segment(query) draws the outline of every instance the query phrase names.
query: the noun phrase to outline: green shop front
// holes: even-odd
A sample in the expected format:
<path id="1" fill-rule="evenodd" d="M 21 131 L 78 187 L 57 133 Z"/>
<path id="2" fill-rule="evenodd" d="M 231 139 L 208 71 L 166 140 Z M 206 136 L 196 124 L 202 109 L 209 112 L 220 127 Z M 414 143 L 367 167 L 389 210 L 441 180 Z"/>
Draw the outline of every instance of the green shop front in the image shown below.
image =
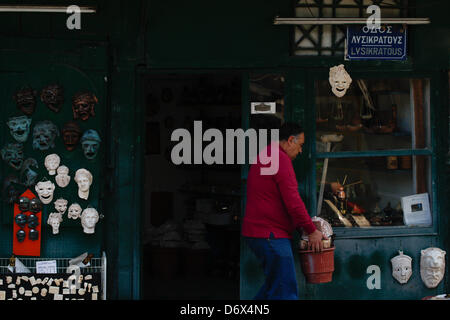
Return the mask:
<path id="1" fill-rule="evenodd" d="M 9 191 L 22 195 L 28 189 L 37 196 L 36 183 L 50 181 L 55 184 L 53 200 L 41 209 L 40 255 L 16 255 L 36 279 L 63 279 L 59 292 L 48 294 L 46 298 L 87 298 L 126 299 L 252 299 L 263 282 L 263 271 L 240 235 L 240 222 L 244 213 L 248 164 L 209 163 L 194 156 L 209 144 L 193 146 L 191 164 L 175 164 L 171 153 L 177 144 L 172 135 L 178 128 L 194 136 L 196 130 L 216 129 L 225 136 L 226 129 L 270 129 L 286 121 L 300 122 L 305 129 L 306 143 L 302 154 L 294 162 L 301 195 L 311 216 L 323 218 L 333 226 L 335 248 L 333 282 L 312 285 L 305 280 L 297 253 L 301 236 L 294 234 L 293 246 L 301 299 L 419 299 L 448 292 L 448 266 L 438 286 L 428 289 L 420 275 L 421 251 L 433 247 L 448 251 L 449 137 L 449 26 L 444 13 L 449 9 L 446 1 L 436 1 L 432 7 L 425 1 L 376 1 L 382 17 L 399 19 L 428 18 L 431 23 L 422 25 L 400 24 L 407 32 L 407 55 L 405 60 L 344 60 L 347 25 L 336 23 L 341 18 L 367 18 L 366 9 L 373 1 L 344 0 L 340 1 L 234 1 L 222 4 L 205 1 L 173 3 L 165 1 L 96 1 L 80 4 L 81 8 L 94 8 L 95 13 L 81 13 L 81 29 L 68 29 L 66 13 L 0 13 L 1 35 L 0 64 L 2 123 L 1 148 L 14 142 L 7 120 L 25 115 L 12 97 L 23 87 L 30 87 L 36 102 L 28 139 L 22 143 L 22 156 L 28 167 L 13 168 L 4 160 L 1 165 L 2 193 L 0 237 L 1 276 L 6 299 L 13 297 L 6 278 L 24 275 L 11 273 L 10 260 L 18 243 L 15 217 L 20 211 L 9 199 Z M 99 216 L 93 233 L 87 233 L 80 220 L 63 214 L 57 234 L 47 221 L 57 211 L 54 202 L 60 198 L 67 200 L 67 208 L 77 202 L 83 210 L 95 209 Z M 95 156 L 86 156 L 81 142 L 69 151 L 62 130 L 70 120 L 79 125 L 80 137 L 90 129 L 99 133 L 99 148 Z M 59 129 L 54 146 L 43 150 L 33 145 L 35 125 L 47 119 Z M 343 96 L 336 97 L 329 82 L 330 68 L 342 65 L 353 81 Z M 67 187 L 61 187 L 45 166 L 45 157 L 56 153 L 72 178 Z M 391 259 L 401 253 L 412 258 L 412 275 L 403 285 L 393 277 Z M 86 120 L 76 117 L 72 106 L 79 91 L 95 96 L 94 111 Z M 43 89 L 52 83 L 63 87 L 61 111 L 51 110 L 40 97 Z M 80 197 L 74 173 L 85 168 L 93 175 L 87 200 Z M 275 25 L 274 18 L 331 18 L 335 22 Z M 82 295 L 64 286 L 76 264 L 80 268 Z M 37 273 L 36 262 L 56 261 L 56 275 Z M 341 198 L 325 186 L 334 181 L 344 185 Z M 270 116 L 254 112 L 258 105 L 275 107 Z M 37 172 L 35 184 L 25 184 L 27 168 Z M 413 220 L 422 214 L 432 222 L 416 226 Z M 415 197 L 406 218 L 404 211 L 411 195 Z M 229 148 L 220 153 L 225 160 Z M 69 6 L 64 0 L 56 5 Z"/>

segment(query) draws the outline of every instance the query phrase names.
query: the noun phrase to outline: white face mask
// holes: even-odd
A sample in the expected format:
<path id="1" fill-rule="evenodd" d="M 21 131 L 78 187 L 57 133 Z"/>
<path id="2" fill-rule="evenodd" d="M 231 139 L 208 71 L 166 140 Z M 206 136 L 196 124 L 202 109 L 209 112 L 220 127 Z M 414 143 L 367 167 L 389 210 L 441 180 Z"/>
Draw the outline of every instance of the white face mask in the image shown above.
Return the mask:
<path id="1" fill-rule="evenodd" d="M 392 275 L 399 283 L 403 284 L 407 283 L 412 274 L 412 258 L 406 255 L 404 255 L 402 251 L 400 251 L 398 256 L 395 256 L 395 257 L 391 259 L 392 267 Z"/>
<path id="2" fill-rule="evenodd" d="M 345 66 L 341 64 L 341 65 L 330 68 L 329 77 L 329 82 L 331 86 L 333 94 L 334 93 L 338 98 L 343 97 L 350 86 L 352 82 L 352 80 L 350 76 L 343 67 Z"/>
<path id="3" fill-rule="evenodd" d="M 50 175 L 55 175 L 56 173 L 56 169 L 59 167 L 60 163 L 60 157 L 56 154 L 51 154 L 47 156 L 46 157 L 44 163 L 44 164 Z"/>
<path id="4" fill-rule="evenodd" d="M 421 250 L 420 271 L 421 277 L 423 281 L 427 288 L 433 288 L 437 287 L 441 280 L 443 279 L 445 271 L 445 258 L 446 252 L 438 248 L 432 248 L 434 247 Z"/>
<path id="5" fill-rule="evenodd" d="M 68 210 L 68 218 L 71 219 L 77 219 L 80 217 L 82 210 L 81 206 L 79 204 L 75 203 L 71 205 Z"/>
<path id="6" fill-rule="evenodd" d="M 81 222 L 83 229 L 84 233 L 88 234 L 92 234 L 95 233 L 95 226 L 99 219 L 99 215 L 96 209 L 94 208 L 86 208 L 81 215 Z"/>
<path id="7" fill-rule="evenodd" d="M 62 188 L 65 188 L 70 182 L 71 178 L 69 175 L 69 171 L 68 167 L 64 166 L 60 166 L 57 170 L 57 176 L 56 174 L 55 180 L 58 186 Z"/>
<path id="8" fill-rule="evenodd" d="M 61 198 L 61 199 L 56 200 L 54 204 L 55 204 L 55 209 L 60 213 L 63 215 L 66 212 L 67 208 L 68 201 L 64 199 Z"/>
<path id="9" fill-rule="evenodd" d="M 92 175 L 88 170 L 84 169 L 78 169 L 75 175 L 75 180 L 78 185 L 78 194 L 81 199 L 87 200 L 89 196 L 89 190 L 92 183 Z"/>
<path id="10" fill-rule="evenodd" d="M 50 204 L 53 199 L 53 194 L 55 189 L 55 185 L 50 181 L 46 181 L 44 182 L 40 182 L 36 184 L 35 189 L 38 194 L 39 198 L 43 204 Z"/>
<path id="11" fill-rule="evenodd" d="M 60 224 L 63 220 L 62 218 L 62 214 L 60 213 L 50 213 L 49 218 L 48 216 L 47 224 L 48 224 L 52 227 L 52 231 L 54 235 L 57 234 L 59 234 L 59 230 Z"/>

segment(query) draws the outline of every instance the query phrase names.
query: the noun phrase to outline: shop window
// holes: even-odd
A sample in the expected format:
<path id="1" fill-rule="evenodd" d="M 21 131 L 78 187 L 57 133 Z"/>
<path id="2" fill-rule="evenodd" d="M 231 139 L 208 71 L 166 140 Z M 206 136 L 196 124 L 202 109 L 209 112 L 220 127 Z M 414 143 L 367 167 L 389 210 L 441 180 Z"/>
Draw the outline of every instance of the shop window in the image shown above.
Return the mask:
<path id="1" fill-rule="evenodd" d="M 327 18 L 360 17 L 368 17 L 366 11 L 367 7 L 373 4 L 378 5 L 382 12 L 382 17 L 388 17 L 392 18 L 407 17 L 408 0 L 304 0 L 297 0 L 295 7 L 295 16 L 301 18 Z M 331 56 L 344 54 L 346 26 L 342 25 L 295 25 L 294 38 L 293 55 L 307 55 L 314 56 L 331 55 Z"/>
<path id="2" fill-rule="evenodd" d="M 431 157 L 432 153 L 429 128 L 429 81 L 422 79 L 355 79 L 351 88 L 343 98 L 334 97 L 327 80 L 316 81 L 316 162 L 317 214 L 327 220 L 335 227 L 343 227 L 424 226 L 430 226 L 423 223 L 414 224 L 404 219 L 404 210 L 409 196 L 424 195 L 427 207 L 432 208 L 431 169 Z M 432 216 L 432 209 L 420 214 Z"/>

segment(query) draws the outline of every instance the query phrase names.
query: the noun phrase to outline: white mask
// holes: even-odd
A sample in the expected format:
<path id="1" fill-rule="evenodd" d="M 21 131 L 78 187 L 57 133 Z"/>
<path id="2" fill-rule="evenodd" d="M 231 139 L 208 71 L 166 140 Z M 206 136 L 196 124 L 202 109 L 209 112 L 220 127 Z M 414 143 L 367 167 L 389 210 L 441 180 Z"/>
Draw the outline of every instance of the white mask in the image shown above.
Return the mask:
<path id="1" fill-rule="evenodd" d="M 438 248 L 431 247 L 421 251 L 420 270 L 421 277 L 423 281 L 427 288 L 433 288 L 437 287 L 441 280 L 443 279 L 445 271 L 445 258 L 446 252 Z"/>
<path id="2" fill-rule="evenodd" d="M 57 211 L 57 212 L 62 214 L 62 215 L 66 212 L 67 208 L 68 201 L 64 199 L 60 198 L 61 199 L 56 200 L 54 204 L 55 204 L 55 208 Z"/>
<path id="3" fill-rule="evenodd" d="M 408 256 L 403 254 L 403 251 L 399 251 L 399 255 L 398 255 L 391 259 L 392 267 L 392 275 L 400 284 L 404 284 L 407 283 L 412 274 L 412 258 Z"/>
<path id="4" fill-rule="evenodd" d="M 99 219 L 99 215 L 96 209 L 94 208 L 87 208 L 82 212 L 81 217 L 81 222 L 83 229 L 84 233 L 88 234 L 92 234 L 95 233 L 95 226 Z"/>
<path id="5" fill-rule="evenodd" d="M 79 204 L 75 203 L 71 205 L 68 210 L 68 217 L 69 219 L 73 219 L 75 220 L 79 218 L 81 214 L 82 210 L 81 206 Z"/>
<path id="6" fill-rule="evenodd" d="M 51 154 L 47 156 L 46 157 L 44 163 L 45 166 L 49 173 L 49 175 L 55 175 L 56 173 L 56 169 L 59 167 L 60 163 L 60 157 L 56 154 Z"/>
<path id="7" fill-rule="evenodd" d="M 53 194 L 55 189 L 55 185 L 50 181 L 45 181 L 43 182 L 38 182 L 35 187 L 35 190 L 38 194 L 39 198 L 43 204 L 50 204 L 53 199 Z"/>
<path id="8" fill-rule="evenodd" d="M 352 82 L 352 80 L 350 76 L 346 71 L 344 67 L 345 66 L 341 64 L 341 65 L 330 68 L 329 75 L 329 82 L 332 88 L 332 92 L 338 97 L 343 97 L 346 93 L 347 90 Z"/>
<path id="9" fill-rule="evenodd" d="M 65 188 L 70 182 L 71 178 L 69 175 L 69 168 L 63 165 L 57 169 L 57 174 L 55 178 L 55 180 L 58 186 L 62 188 Z"/>
<path id="10" fill-rule="evenodd" d="M 91 173 L 88 170 L 84 169 L 79 169 L 78 171 L 77 169 L 74 179 L 75 181 L 78 185 L 79 190 L 78 191 L 78 196 L 82 199 L 87 200 L 89 196 L 89 190 L 92 183 L 93 178 Z"/>
<path id="11" fill-rule="evenodd" d="M 59 230 L 60 224 L 63 220 L 62 218 L 62 214 L 60 213 L 50 213 L 49 218 L 48 216 L 47 224 L 49 224 L 52 228 L 53 234 L 59 234 Z"/>

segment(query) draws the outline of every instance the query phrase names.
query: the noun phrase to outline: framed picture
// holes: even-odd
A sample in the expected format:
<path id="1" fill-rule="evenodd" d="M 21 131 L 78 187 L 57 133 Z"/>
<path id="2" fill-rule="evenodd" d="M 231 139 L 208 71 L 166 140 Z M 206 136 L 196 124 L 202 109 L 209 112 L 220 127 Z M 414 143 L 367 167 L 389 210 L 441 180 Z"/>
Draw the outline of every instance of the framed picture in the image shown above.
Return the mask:
<path id="1" fill-rule="evenodd" d="M 403 197 L 402 196 L 401 201 L 403 212 L 404 224 L 408 226 L 431 226 L 432 220 L 430 208 L 429 203 L 429 197 L 428 193 L 419 194 Z"/>

